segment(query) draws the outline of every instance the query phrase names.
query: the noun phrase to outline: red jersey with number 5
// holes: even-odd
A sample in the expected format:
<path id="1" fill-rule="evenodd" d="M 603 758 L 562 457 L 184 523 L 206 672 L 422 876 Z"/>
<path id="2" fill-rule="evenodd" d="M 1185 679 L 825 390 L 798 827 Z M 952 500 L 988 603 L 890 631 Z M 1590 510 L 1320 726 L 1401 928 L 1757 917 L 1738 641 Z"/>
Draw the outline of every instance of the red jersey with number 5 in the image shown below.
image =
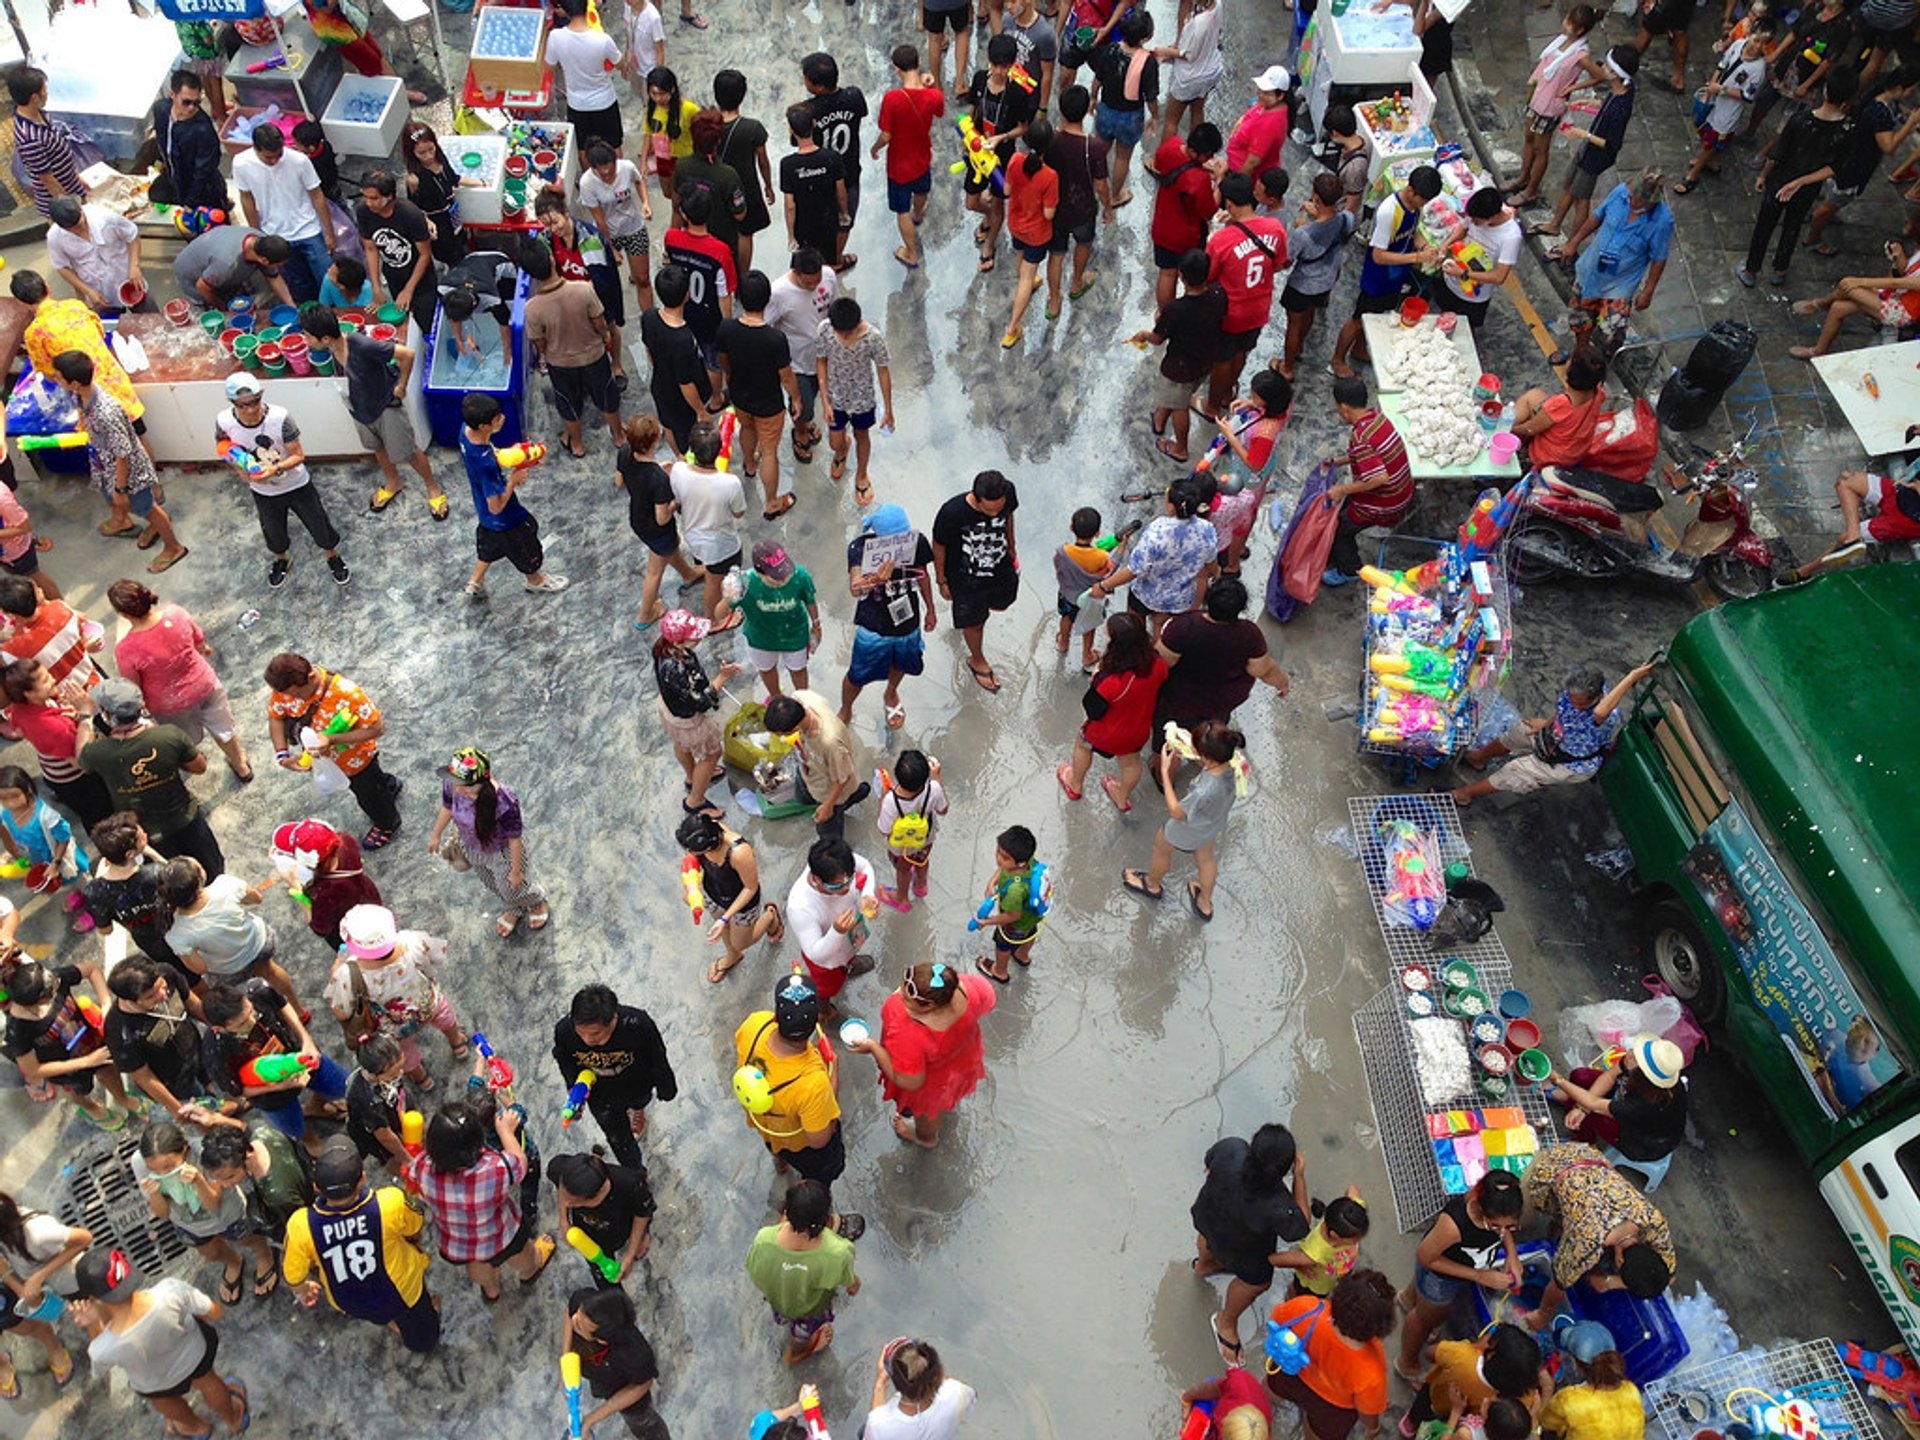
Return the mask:
<path id="1" fill-rule="evenodd" d="M 1210 279 L 1221 284 L 1229 300 L 1223 327 L 1229 334 L 1263 329 L 1270 316 L 1275 280 L 1289 264 L 1287 235 L 1284 225 L 1276 220 L 1255 215 L 1229 222 L 1213 232 L 1205 246 L 1210 259 Z"/>

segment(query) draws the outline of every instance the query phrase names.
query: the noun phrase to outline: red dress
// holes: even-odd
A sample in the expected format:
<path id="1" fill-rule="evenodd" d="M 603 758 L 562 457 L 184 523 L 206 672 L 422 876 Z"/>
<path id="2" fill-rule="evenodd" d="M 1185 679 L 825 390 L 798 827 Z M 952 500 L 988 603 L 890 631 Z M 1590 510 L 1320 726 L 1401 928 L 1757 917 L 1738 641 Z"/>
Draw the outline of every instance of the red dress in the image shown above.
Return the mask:
<path id="1" fill-rule="evenodd" d="M 983 976 L 968 974 L 959 979 L 969 1008 L 952 1027 L 938 1032 L 915 1020 L 897 990 L 882 1005 L 880 1039 L 900 1073 L 925 1075 L 922 1087 L 909 1091 L 891 1085 L 882 1071 L 879 1084 L 886 1099 L 917 1116 L 931 1117 L 945 1114 L 972 1092 L 985 1075 L 984 1048 L 978 1022 L 997 1004 L 996 988 Z"/>

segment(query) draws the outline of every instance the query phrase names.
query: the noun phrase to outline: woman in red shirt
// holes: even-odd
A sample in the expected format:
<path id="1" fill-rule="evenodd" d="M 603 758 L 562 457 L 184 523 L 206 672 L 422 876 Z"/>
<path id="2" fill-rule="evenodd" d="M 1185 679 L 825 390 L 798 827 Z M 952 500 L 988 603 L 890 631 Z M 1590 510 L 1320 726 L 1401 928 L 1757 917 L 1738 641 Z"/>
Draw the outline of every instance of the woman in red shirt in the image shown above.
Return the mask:
<path id="1" fill-rule="evenodd" d="M 37 660 L 24 659 L 11 662 L 0 673 L 0 688 L 7 703 L 6 719 L 34 749 L 42 777 L 58 802 L 78 817 L 87 829 L 115 811 L 110 795 L 99 777 L 82 769 L 76 757 L 82 741 L 77 708 L 59 699 L 56 684 L 49 670 Z"/>
<path id="2" fill-rule="evenodd" d="M 154 592 L 138 581 L 123 578 L 109 586 L 107 597 L 112 608 L 129 622 L 129 632 L 116 643 L 114 658 L 121 675 L 138 686 L 147 709 L 157 722 L 178 725 L 197 746 L 209 731 L 236 776 L 245 783 L 253 778 L 251 765 L 237 736 L 225 686 L 208 662 L 211 649 L 194 617 L 177 605 L 162 605 Z"/>
<path id="3" fill-rule="evenodd" d="M 1040 269 L 1047 259 L 1053 236 L 1053 224 L 1059 201 L 1059 173 L 1045 163 L 1044 157 L 1055 135 L 1051 123 L 1041 116 L 1030 123 L 1023 138 L 1027 153 L 1006 167 L 1007 217 L 1008 230 L 1021 263 L 1010 323 L 1001 343 L 1003 349 L 1012 349 L 1024 335 L 1021 323 L 1038 283 Z M 1049 278 L 1048 320 L 1058 319 L 1062 305 L 1057 272 Z"/>
<path id="4" fill-rule="evenodd" d="M 1096 754 L 1118 761 L 1119 777 L 1104 774 L 1100 784 L 1116 808 L 1123 813 L 1132 810 L 1131 796 L 1143 774 L 1141 751 L 1151 738 L 1156 701 L 1169 673 L 1141 617 L 1124 611 L 1107 621 L 1108 645 L 1082 704 L 1089 717 L 1076 740 L 1071 760 L 1056 767 L 1058 783 L 1071 801 L 1081 800 L 1083 782 Z"/>
<path id="5" fill-rule="evenodd" d="M 893 1127 L 901 1139 L 928 1149 L 936 1146 L 941 1119 L 985 1077 L 984 1048 L 978 1022 L 996 1006 L 995 988 L 983 976 L 961 975 L 948 963 L 922 961 L 908 968 L 898 989 L 882 1005 L 880 1037 L 848 1041 L 847 1048 L 874 1058 L 883 1095 L 896 1106 Z"/>
<path id="6" fill-rule="evenodd" d="M 1529 389 L 1515 404 L 1514 432 L 1529 442 L 1529 454 L 1533 465 L 1579 466 L 1591 448 L 1596 428 L 1605 411 L 1606 394 L 1602 383 L 1606 370 L 1606 358 L 1594 346 L 1582 345 L 1575 349 L 1566 367 L 1563 393 L 1550 396 L 1541 388 Z"/>

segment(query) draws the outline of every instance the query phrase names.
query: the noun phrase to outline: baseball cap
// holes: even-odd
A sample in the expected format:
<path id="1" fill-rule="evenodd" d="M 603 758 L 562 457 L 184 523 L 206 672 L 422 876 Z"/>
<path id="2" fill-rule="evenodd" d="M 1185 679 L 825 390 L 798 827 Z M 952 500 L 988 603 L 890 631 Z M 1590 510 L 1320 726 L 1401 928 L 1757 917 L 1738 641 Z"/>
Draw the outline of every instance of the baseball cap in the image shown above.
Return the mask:
<path id="1" fill-rule="evenodd" d="M 340 834 L 323 821 L 309 818 L 300 821 L 284 823 L 277 827 L 272 838 L 272 850 L 310 865 L 337 851 L 340 843 Z"/>
<path id="2" fill-rule="evenodd" d="M 1630 1042 L 1629 1050 L 1639 1069 L 1651 1083 L 1660 1088 L 1671 1088 L 1677 1084 L 1684 1067 L 1684 1058 L 1678 1046 L 1672 1041 L 1650 1034 L 1642 1034 Z"/>
<path id="3" fill-rule="evenodd" d="M 1290 90 L 1292 83 L 1292 76 L 1285 66 L 1274 63 L 1258 76 L 1252 78 L 1257 89 L 1268 92 L 1284 92 Z"/>
<path id="4" fill-rule="evenodd" d="M 392 912 L 384 906 L 365 904 L 351 907 L 341 919 L 340 930 L 344 944 L 350 955 L 360 959 L 379 959 L 391 953 L 397 941 L 397 926 Z"/>
<path id="5" fill-rule="evenodd" d="M 888 503 L 880 506 L 867 516 L 862 527 L 864 531 L 877 535 L 886 536 L 906 533 L 913 527 L 904 508 L 896 503 Z"/>
<path id="6" fill-rule="evenodd" d="M 777 983 L 774 998 L 775 1025 L 780 1035 L 789 1041 L 802 1042 L 810 1038 L 819 1024 L 820 1002 L 817 989 L 807 977 L 796 971 Z"/>
<path id="7" fill-rule="evenodd" d="M 662 637 L 672 644 L 693 644 L 706 637 L 712 627 L 711 622 L 684 609 L 678 608 L 669 611 L 661 618 L 660 625 Z"/>
<path id="8" fill-rule="evenodd" d="M 75 1265 L 75 1280 L 80 1297 L 113 1302 L 125 1301 L 138 1288 L 141 1278 L 122 1250 L 93 1248 L 82 1255 Z"/>
<path id="9" fill-rule="evenodd" d="M 1588 1365 L 1599 1355 L 1616 1349 L 1616 1343 L 1609 1329 L 1597 1321 L 1581 1320 L 1557 1330 L 1556 1337 L 1562 1350 L 1571 1355 L 1581 1365 Z"/>
<path id="10" fill-rule="evenodd" d="M 111 724 L 124 725 L 133 723 L 141 717 L 143 706 L 141 694 L 135 685 L 125 679 L 115 678 L 102 682 L 93 692 L 95 701 L 100 711 Z"/>
<path id="11" fill-rule="evenodd" d="M 364 1164 L 358 1148 L 353 1141 L 344 1135 L 333 1135 L 322 1144 L 313 1172 L 315 1189 L 322 1198 L 333 1200 L 349 1199 L 356 1194 L 364 1179 Z"/>
<path id="12" fill-rule="evenodd" d="M 225 382 L 225 397 L 230 401 L 246 396 L 260 396 L 263 392 L 260 382 L 253 375 L 243 372 L 236 372 L 228 376 Z"/>
<path id="13" fill-rule="evenodd" d="M 763 539 L 755 542 L 752 549 L 752 565 L 754 570 L 772 581 L 781 582 L 791 577 L 795 568 L 794 563 L 778 540 Z"/>

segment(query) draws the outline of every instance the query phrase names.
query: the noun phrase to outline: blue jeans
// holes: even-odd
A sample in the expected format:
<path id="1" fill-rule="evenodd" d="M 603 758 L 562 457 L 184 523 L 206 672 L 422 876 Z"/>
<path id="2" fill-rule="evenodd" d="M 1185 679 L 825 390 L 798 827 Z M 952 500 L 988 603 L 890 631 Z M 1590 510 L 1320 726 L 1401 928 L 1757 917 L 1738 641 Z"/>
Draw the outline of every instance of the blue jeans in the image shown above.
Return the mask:
<path id="1" fill-rule="evenodd" d="M 288 287 L 296 303 L 301 304 L 317 300 L 321 285 L 333 261 L 326 237 L 315 235 L 289 242 L 294 253 L 284 272 Z"/>

